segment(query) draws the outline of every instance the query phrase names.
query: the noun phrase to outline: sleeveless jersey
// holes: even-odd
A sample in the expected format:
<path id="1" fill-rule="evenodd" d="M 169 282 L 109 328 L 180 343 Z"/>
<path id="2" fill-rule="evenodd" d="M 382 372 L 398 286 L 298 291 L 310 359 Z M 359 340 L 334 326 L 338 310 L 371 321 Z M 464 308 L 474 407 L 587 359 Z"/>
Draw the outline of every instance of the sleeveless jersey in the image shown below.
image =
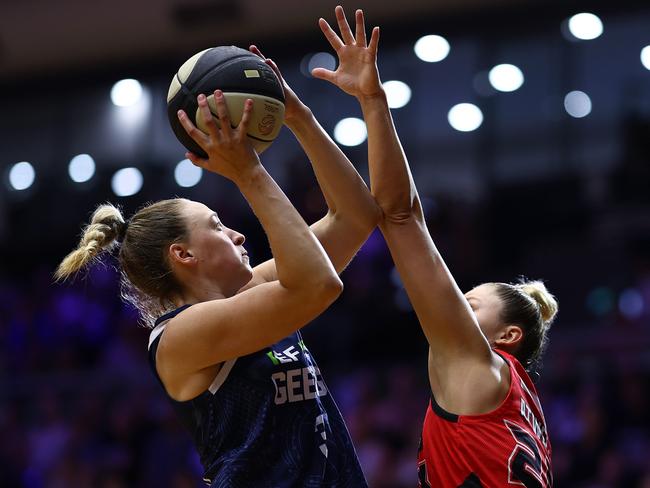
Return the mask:
<path id="1" fill-rule="evenodd" d="M 542 410 L 535 387 L 525 370 L 516 358 L 502 351 L 497 353 L 507 361 L 510 371 L 511 384 L 505 400 L 492 412 L 479 415 L 456 415 L 443 410 L 432 397 L 426 412 L 418 456 L 419 487 L 456 488 L 504 488 L 509 487 L 552 488 L 551 457 L 551 447 Z"/>
<path id="2" fill-rule="evenodd" d="M 178 402 L 169 397 L 183 424 L 190 432 L 204 469 L 204 481 L 214 488 L 351 487 L 368 487 L 346 426 L 313 358 L 306 347 L 298 331 L 282 340 L 260 351 L 225 362 L 208 389 L 190 401 Z M 162 384 L 156 369 L 156 353 L 159 341 L 169 320 L 190 305 L 186 305 L 159 318 L 149 338 L 149 362 L 158 381 Z"/>

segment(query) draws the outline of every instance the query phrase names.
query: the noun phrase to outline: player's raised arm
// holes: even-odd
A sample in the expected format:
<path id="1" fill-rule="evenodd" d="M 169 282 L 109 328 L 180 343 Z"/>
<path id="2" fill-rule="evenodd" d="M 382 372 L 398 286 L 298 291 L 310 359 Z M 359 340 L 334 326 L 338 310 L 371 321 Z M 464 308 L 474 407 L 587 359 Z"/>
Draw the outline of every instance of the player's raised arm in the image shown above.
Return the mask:
<path id="1" fill-rule="evenodd" d="M 278 280 L 225 299 L 202 302 L 179 315 L 176 320 L 182 321 L 183 327 L 170 328 L 158 350 L 159 358 L 167 360 L 164 370 L 169 376 L 186 374 L 231 358 L 252 352 L 276 341 L 310 321 L 323 311 L 340 293 L 342 285 L 321 245 L 281 190 L 264 169 L 246 137 L 246 128 L 252 107 L 249 100 L 239 129 L 232 131 L 224 121 L 228 119 L 223 94 L 217 90 L 215 97 L 222 128 L 217 128 L 207 106 L 204 96 L 198 100 L 210 132 L 207 136 L 197 130 L 183 113 L 180 120 L 188 131 L 208 154 L 209 159 L 201 159 L 194 155 L 188 155 L 194 163 L 206 169 L 218 172 L 234 182 L 248 202 L 267 234 L 276 263 Z"/>
<path id="2" fill-rule="evenodd" d="M 365 183 L 347 157 L 328 135 L 318 122 L 309 108 L 299 98 L 287 83 L 274 61 L 264 56 L 257 46 L 251 45 L 250 50 L 262 58 L 274 71 L 282 84 L 285 96 L 285 124 L 294 134 L 304 150 L 311 164 L 328 207 L 327 214 L 317 222 L 311 225 L 311 229 L 322 244 L 336 270 L 340 273 L 344 269 L 379 222 L 380 210 Z M 255 275 L 247 287 L 254 286 L 259 283 L 276 279 L 275 262 L 271 260 L 257 266 L 254 270 Z"/>
<path id="3" fill-rule="evenodd" d="M 447 384 L 449 379 L 438 377 L 470 369 L 469 365 L 492 367 L 495 360 L 487 340 L 480 329 L 470 307 L 435 246 L 428 231 L 417 192 L 406 157 L 396 132 L 376 65 L 379 29 L 375 27 L 366 46 L 363 12 L 356 10 L 356 36 L 352 33 L 341 7 L 336 7 L 336 14 L 340 38 L 324 19 L 320 19 L 320 27 L 340 60 L 336 72 L 318 68 L 313 71 L 314 76 L 330 81 L 360 101 L 368 131 L 368 155 L 372 193 L 382 209 L 383 217 L 380 226 L 408 294 L 430 346 L 432 362 L 439 365 L 431 376 L 432 385 Z"/>

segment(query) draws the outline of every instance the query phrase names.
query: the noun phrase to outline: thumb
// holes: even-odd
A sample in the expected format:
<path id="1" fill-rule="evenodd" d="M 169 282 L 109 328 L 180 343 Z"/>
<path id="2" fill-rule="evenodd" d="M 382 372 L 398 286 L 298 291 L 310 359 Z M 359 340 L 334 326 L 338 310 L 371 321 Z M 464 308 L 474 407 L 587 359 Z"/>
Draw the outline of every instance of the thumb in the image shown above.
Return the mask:
<path id="1" fill-rule="evenodd" d="M 316 78 L 328 81 L 332 83 L 334 83 L 335 77 L 335 72 L 328 70 L 324 68 L 314 68 L 311 73 L 314 78 Z"/>

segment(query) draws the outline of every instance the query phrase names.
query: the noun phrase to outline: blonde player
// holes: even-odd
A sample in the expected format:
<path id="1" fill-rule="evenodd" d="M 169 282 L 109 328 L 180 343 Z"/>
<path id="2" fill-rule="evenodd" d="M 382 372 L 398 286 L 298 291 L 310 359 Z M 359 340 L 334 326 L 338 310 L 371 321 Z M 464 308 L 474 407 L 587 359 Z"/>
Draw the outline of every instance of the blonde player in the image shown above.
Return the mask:
<path id="1" fill-rule="evenodd" d="M 56 274 L 65 279 L 93 261 L 101 252 L 116 246 L 127 292 L 144 317 L 156 317 L 149 341 L 149 359 L 156 376 L 192 437 L 204 468 L 206 482 L 213 487 L 367 487 L 348 431 L 315 361 L 298 330 L 319 315 L 340 295 L 343 286 L 337 274 L 343 270 L 378 222 L 379 210 L 360 176 L 291 89 L 283 82 L 286 99 L 285 122 L 301 143 L 312 164 L 329 208 L 326 216 L 309 228 L 261 164 L 246 137 L 253 103 L 248 99 L 241 124 L 231 130 L 223 94 L 217 89 L 215 96 L 221 129 L 216 126 L 203 94 L 197 99 L 209 133 L 200 132 L 181 111 L 179 118 L 187 132 L 208 155 L 207 160 L 187 153 L 194 164 L 232 180 L 243 194 L 268 236 L 274 259 L 252 268 L 244 246 L 244 236 L 223 223 L 216 212 L 201 203 L 182 199 L 165 200 L 146 206 L 126 221 L 116 207 L 104 204 L 96 210 L 77 249 L 64 259 Z M 274 62 L 265 60 L 281 77 Z M 250 51 L 262 55 L 253 45 Z"/>
<path id="2" fill-rule="evenodd" d="M 546 342 L 546 335 L 557 310 L 557 303 L 541 282 L 487 283 L 473 289 L 463 295 L 433 242 L 427 227 L 415 184 L 393 123 L 376 64 L 380 28 L 375 27 L 367 44 L 362 11 L 356 10 L 356 32 L 352 33 L 341 6 L 335 12 L 340 32 L 339 37 L 322 18 L 319 26 L 340 60 L 337 71 L 316 68 L 312 75 L 330 82 L 359 100 L 368 129 L 368 152 L 372 192 L 384 213 L 380 226 L 429 345 L 428 372 L 431 389 L 431 401 L 426 411 L 418 460 L 419 486 L 461 488 L 521 486 L 547 488 L 552 485 L 550 444 L 542 410 L 535 388 L 526 370 L 536 364 Z"/>

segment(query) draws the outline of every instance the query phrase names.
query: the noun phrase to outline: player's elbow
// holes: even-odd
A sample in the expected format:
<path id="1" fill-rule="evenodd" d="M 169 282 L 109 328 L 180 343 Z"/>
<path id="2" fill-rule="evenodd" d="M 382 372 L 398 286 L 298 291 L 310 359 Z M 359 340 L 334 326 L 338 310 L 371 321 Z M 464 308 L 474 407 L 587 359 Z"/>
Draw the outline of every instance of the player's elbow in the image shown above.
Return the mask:
<path id="1" fill-rule="evenodd" d="M 338 275 L 335 272 L 324 277 L 312 286 L 309 292 L 309 296 L 307 299 L 318 304 L 322 307 L 327 307 L 337 299 L 342 293 L 344 286 Z"/>
<path id="2" fill-rule="evenodd" d="M 403 199 L 379 202 L 382 213 L 379 225 L 404 225 L 415 220 L 419 221 L 423 220 L 423 214 L 419 199 L 416 195 L 414 198 L 405 198 Z"/>
<path id="3" fill-rule="evenodd" d="M 341 294 L 343 292 L 344 286 L 342 281 L 336 273 L 326 279 L 321 286 L 323 295 L 332 302 L 338 298 Z"/>

